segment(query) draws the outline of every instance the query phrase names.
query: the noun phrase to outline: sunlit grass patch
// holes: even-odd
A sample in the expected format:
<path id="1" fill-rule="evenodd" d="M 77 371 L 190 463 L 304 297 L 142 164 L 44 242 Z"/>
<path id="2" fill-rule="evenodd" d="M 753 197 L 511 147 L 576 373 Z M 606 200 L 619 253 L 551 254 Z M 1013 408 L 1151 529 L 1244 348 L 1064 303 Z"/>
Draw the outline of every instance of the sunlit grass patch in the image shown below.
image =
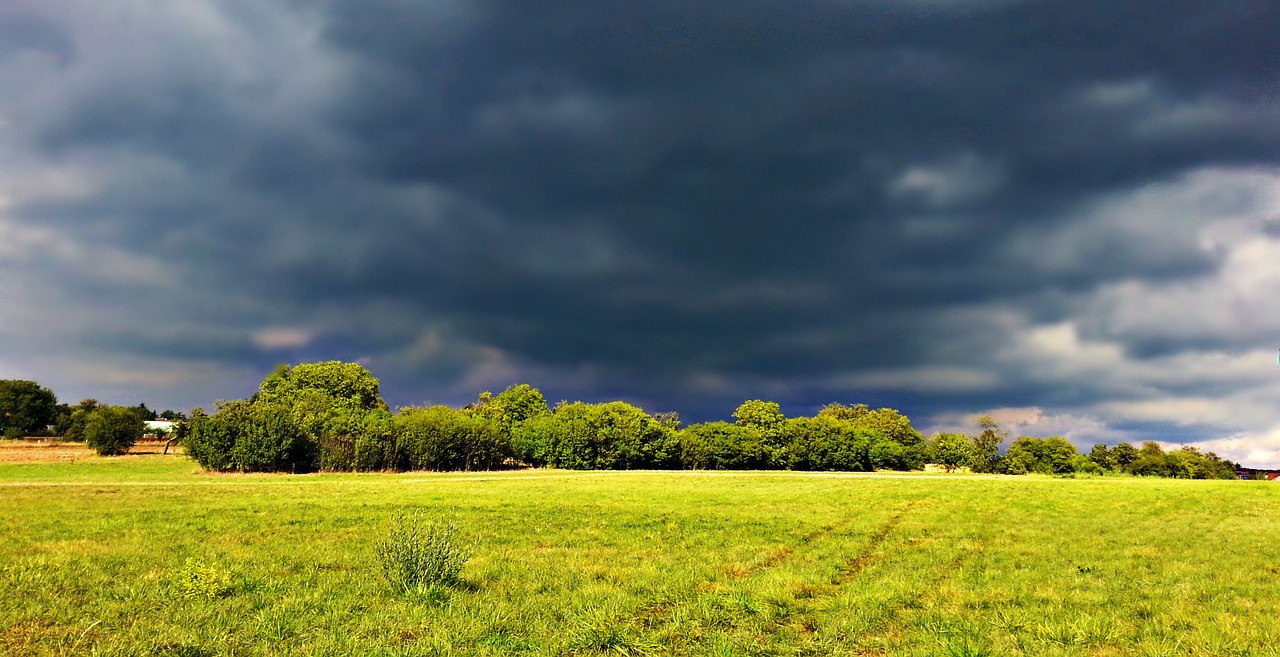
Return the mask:
<path id="1" fill-rule="evenodd" d="M 138 461 L 134 472 L 106 463 L 0 466 L 0 547 L 0 655 L 132 654 L 217 655 L 421 654 L 933 655 L 1267 655 L 1280 630 L 1280 489 L 1233 482 L 1017 479 L 958 477 L 832 477 L 775 473 L 688 476 L 668 473 L 514 473 L 208 477 L 182 464 Z M 387 586 L 376 554 L 396 513 L 453 518 L 458 538 L 473 548 L 453 587 L 404 596 Z M 174 576 L 185 572 L 210 588 L 215 594 L 181 595 Z"/>

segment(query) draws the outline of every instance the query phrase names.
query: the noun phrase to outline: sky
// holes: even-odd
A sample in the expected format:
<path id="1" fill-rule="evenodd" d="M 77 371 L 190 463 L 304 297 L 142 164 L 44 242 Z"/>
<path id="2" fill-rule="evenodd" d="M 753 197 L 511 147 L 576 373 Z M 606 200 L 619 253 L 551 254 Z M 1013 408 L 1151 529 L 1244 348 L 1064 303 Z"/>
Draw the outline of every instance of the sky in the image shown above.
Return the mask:
<path id="1" fill-rule="evenodd" d="M 8 0 L 0 5 L 0 378 L 36 379 L 68 403 L 84 398 L 183 410 L 249 395 L 276 364 L 335 359 L 363 362 L 380 380 L 389 404 L 466 403 L 479 391 L 529 381 L 553 400 L 625 400 L 692 421 L 726 419 L 742 399 L 775 399 L 788 415 L 808 415 L 831 401 L 901 408 L 921 430 L 974 430 L 973 417 L 989 412 L 1013 435 L 1065 436 L 1079 446 L 1126 441 L 1198 446 L 1253 467 L 1280 467 L 1280 4 L 1270 0 L 794 0 L 779 2 L 429 0 L 352 2 L 257 0 L 154 2 Z"/>

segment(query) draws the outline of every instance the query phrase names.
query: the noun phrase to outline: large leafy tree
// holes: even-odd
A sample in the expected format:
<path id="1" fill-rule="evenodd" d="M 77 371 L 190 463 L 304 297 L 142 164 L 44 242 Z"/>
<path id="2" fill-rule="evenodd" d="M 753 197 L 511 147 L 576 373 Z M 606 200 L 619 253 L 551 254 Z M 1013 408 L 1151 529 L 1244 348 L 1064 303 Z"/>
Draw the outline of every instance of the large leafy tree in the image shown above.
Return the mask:
<path id="1" fill-rule="evenodd" d="M 292 405 L 308 395 L 319 394 L 327 398 L 330 403 L 358 410 L 386 409 L 387 405 L 380 395 L 380 382 L 364 367 L 356 363 L 346 363 L 338 361 L 299 364 L 295 366 L 283 365 L 278 368 L 262 382 L 256 399 L 265 403 Z"/>
<path id="2" fill-rule="evenodd" d="M 745 401 L 732 413 L 738 425 L 755 429 L 765 435 L 778 434 L 782 429 L 785 418 L 777 402 L 758 400 Z"/>
<path id="3" fill-rule="evenodd" d="M 1005 456 L 1003 463 L 1005 471 L 1010 474 L 1022 474 L 1028 472 L 1037 472 L 1047 474 L 1065 474 L 1073 471 L 1073 460 L 1077 455 L 1075 448 L 1070 442 L 1060 437 L 1037 438 L 1023 436 L 1014 441 Z"/>
<path id="4" fill-rule="evenodd" d="M 880 435 L 827 416 L 788 419 L 785 424 L 786 444 L 786 468 L 794 470 L 865 471 L 873 469 L 871 449 L 874 444 L 886 439 Z"/>
<path id="5" fill-rule="evenodd" d="M 510 441 L 498 421 L 484 415 L 456 410 L 445 406 L 435 406 L 426 408 L 402 408 L 392 421 L 395 440 L 408 468 L 416 470 L 493 470 L 502 467 L 510 453 Z"/>
<path id="6" fill-rule="evenodd" d="M 906 447 L 924 447 L 924 437 L 912 426 L 908 417 L 896 409 L 888 408 L 881 408 L 856 415 L 858 416 L 850 422 L 855 427 L 882 435 Z"/>
<path id="7" fill-rule="evenodd" d="M 788 459 L 787 452 L 787 439 L 785 435 L 786 417 L 782 414 L 778 402 L 759 400 L 746 400 L 732 413 L 737 425 L 753 429 L 759 433 L 765 445 L 769 461 L 773 467 L 786 467 Z"/>
<path id="8" fill-rule="evenodd" d="M 1127 442 L 1122 442 L 1117 445 L 1111 451 L 1112 467 L 1117 470 L 1128 473 L 1132 471 L 1132 466 L 1139 456 L 1139 451 Z"/>
<path id="9" fill-rule="evenodd" d="M 981 431 L 973 440 L 973 458 L 972 469 L 977 472 L 993 472 L 997 469 L 999 457 L 999 448 L 1007 437 L 1007 432 L 1003 431 L 991 416 L 982 416 L 976 419 Z"/>
<path id="10" fill-rule="evenodd" d="M 487 391 L 480 394 L 477 401 L 467 406 L 465 410 L 472 414 L 489 418 L 499 423 L 504 430 L 509 432 L 513 426 L 532 418 L 548 414 L 550 412 L 544 397 L 540 391 L 528 384 L 517 384 L 509 387 L 496 396 Z"/>
<path id="11" fill-rule="evenodd" d="M 57 399 L 52 391 L 42 387 L 35 381 L 21 380 L 0 380 L 0 431 L 7 433 L 27 433 L 41 430 L 55 421 L 57 413 Z"/>

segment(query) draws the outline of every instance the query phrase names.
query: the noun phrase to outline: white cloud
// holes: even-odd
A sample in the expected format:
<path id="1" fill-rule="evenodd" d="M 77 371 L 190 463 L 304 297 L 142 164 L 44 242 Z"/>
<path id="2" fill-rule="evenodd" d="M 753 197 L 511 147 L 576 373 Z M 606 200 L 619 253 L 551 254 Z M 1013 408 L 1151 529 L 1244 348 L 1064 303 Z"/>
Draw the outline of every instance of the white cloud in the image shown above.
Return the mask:
<path id="1" fill-rule="evenodd" d="M 926 434 L 937 432 L 960 432 L 972 435 L 978 433 L 977 418 L 989 415 L 1009 436 L 1010 441 L 1021 436 L 1046 437 L 1055 436 L 1062 437 L 1073 443 L 1080 450 L 1087 450 L 1097 443 L 1115 443 L 1135 440 L 1132 433 L 1113 428 L 1102 418 L 1085 413 L 1055 413 L 1040 407 L 1001 407 L 970 413 L 957 413 L 943 414 L 930 418 L 924 425 Z"/>
<path id="2" fill-rule="evenodd" d="M 901 172 L 889 185 L 890 194 L 900 199 L 917 199 L 934 208 L 944 208 L 979 200 L 991 194 L 1003 186 L 1006 176 L 1004 169 L 998 164 L 971 154 L 966 154 L 955 158 L 937 163 L 913 165 Z"/>
<path id="3" fill-rule="evenodd" d="M 250 339 L 255 346 L 265 350 L 286 349 L 304 347 L 314 339 L 314 331 L 305 328 L 291 327 L 275 327 L 255 331 L 250 334 Z"/>
<path id="4" fill-rule="evenodd" d="M 1185 443 L 1204 452 L 1212 452 L 1225 459 L 1236 462 L 1246 467 L 1265 468 L 1280 468 L 1280 424 L 1266 431 L 1241 433 L 1216 439 Z M 1166 449 L 1179 448 L 1181 444 L 1162 443 Z"/>

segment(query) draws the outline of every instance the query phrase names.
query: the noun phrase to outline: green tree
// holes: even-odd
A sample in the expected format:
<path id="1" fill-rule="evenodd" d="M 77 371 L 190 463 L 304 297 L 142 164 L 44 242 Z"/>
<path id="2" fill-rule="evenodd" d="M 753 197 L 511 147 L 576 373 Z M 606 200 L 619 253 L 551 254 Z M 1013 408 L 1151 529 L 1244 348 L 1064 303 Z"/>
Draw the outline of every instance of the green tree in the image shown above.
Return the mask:
<path id="1" fill-rule="evenodd" d="M 380 382 L 364 367 L 356 363 L 346 363 L 338 361 L 305 363 L 294 366 L 282 365 L 264 380 L 255 399 L 266 403 L 291 405 L 308 392 L 319 393 L 331 400 L 333 404 L 360 410 L 386 409 L 387 407 L 380 394 Z"/>
<path id="2" fill-rule="evenodd" d="M 1174 477 L 1186 474 L 1185 467 L 1185 461 L 1178 459 L 1172 462 L 1157 442 L 1147 440 L 1137 452 L 1137 458 L 1128 466 L 1133 474 L 1143 476 Z"/>
<path id="3" fill-rule="evenodd" d="M 1092 448 L 1088 456 L 1091 461 L 1101 468 L 1107 470 L 1113 469 L 1115 465 L 1114 455 L 1109 450 L 1106 444 L 1100 443 L 1096 443 Z"/>
<path id="4" fill-rule="evenodd" d="M 974 456 L 972 468 L 976 472 L 996 472 L 998 465 L 1000 447 L 1007 438 L 1007 433 L 1001 429 L 992 417 L 984 415 L 976 419 L 981 430 L 978 436 L 973 439 L 974 449 Z"/>
<path id="5" fill-rule="evenodd" d="M 1071 470 L 1076 473 L 1095 474 L 1101 474 L 1106 470 L 1101 466 L 1088 455 L 1078 454 L 1072 458 L 1071 465 Z"/>
<path id="6" fill-rule="evenodd" d="M 952 472 L 959 468 L 966 467 L 973 467 L 978 458 L 978 451 L 973 441 L 968 435 L 960 433 L 938 433 L 932 437 L 930 446 L 933 451 L 935 462 L 943 466 L 947 472 Z"/>
<path id="7" fill-rule="evenodd" d="M 838 420 L 828 415 L 810 418 L 805 417 L 788 419 L 783 427 L 786 438 L 786 467 L 793 470 L 832 471 L 868 471 L 872 469 L 871 446 L 885 437 L 855 426 L 851 423 Z"/>
<path id="8" fill-rule="evenodd" d="M 862 403 L 846 406 L 838 402 L 834 402 L 824 407 L 818 412 L 817 417 L 823 417 L 845 422 L 854 422 L 870 412 L 868 406 Z"/>
<path id="9" fill-rule="evenodd" d="M 102 406 L 89 413 L 84 430 L 85 441 L 89 447 L 99 454 L 106 456 L 124 454 L 140 439 L 145 428 L 145 424 L 131 409 L 118 406 Z"/>
<path id="10" fill-rule="evenodd" d="M 237 437 L 227 422 L 207 414 L 199 407 L 192 411 L 191 417 L 187 424 L 187 434 L 183 441 L 187 455 L 205 469 L 213 471 L 227 471 L 235 469 L 232 459 L 232 451 Z M 222 414 L 230 406 L 243 407 L 248 405 L 248 401 L 219 402 L 218 414 Z"/>
<path id="11" fill-rule="evenodd" d="M 153 410 L 147 407 L 144 401 L 136 406 L 128 407 L 130 411 L 139 417 L 142 421 L 153 421 L 157 419 L 157 413 Z"/>
<path id="12" fill-rule="evenodd" d="M 1121 442 L 1111 450 L 1112 468 L 1121 472 L 1128 473 L 1132 473 L 1132 466 L 1139 456 L 1138 450 L 1130 444 L 1126 442 Z"/>
<path id="13" fill-rule="evenodd" d="M 74 407 L 70 407 L 70 413 L 65 420 L 65 428 L 62 429 L 61 434 L 66 441 L 84 441 L 84 430 L 89 414 L 101 405 L 97 399 L 85 399 Z"/>
<path id="14" fill-rule="evenodd" d="M 392 425 L 393 417 L 389 411 L 382 409 L 374 409 L 369 411 L 341 408 L 323 415 L 323 424 L 317 428 L 319 455 L 318 467 L 322 470 L 335 471 L 369 471 L 399 469 L 402 465 Z"/>
<path id="15" fill-rule="evenodd" d="M 23 380 L 0 380 L 0 432 L 7 434 L 17 433 L 26 434 L 42 431 L 56 420 L 57 400 L 53 392 L 33 381 Z"/>
<path id="16" fill-rule="evenodd" d="M 1072 461 L 1078 454 L 1074 446 L 1070 442 L 1063 438 L 1055 436 L 1043 439 L 1043 450 L 1041 458 L 1054 474 L 1065 474 L 1073 472 Z"/>
<path id="17" fill-rule="evenodd" d="M 783 434 L 786 417 L 781 413 L 779 403 L 755 399 L 745 401 L 732 413 L 737 425 L 753 429 L 759 433 L 764 442 L 771 467 L 786 467 L 788 459 L 786 453 L 788 441 Z"/>
<path id="18" fill-rule="evenodd" d="M 908 417 L 896 409 L 888 408 L 881 408 L 860 414 L 851 422 L 852 426 L 882 435 L 906 447 L 925 447 L 924 437 L 912 426 Z"/>
<path id="19" fill-rule="evenodd" d="M 779 404 L 777 402 L 758 400 L 746 400 L 736 409 L 732 415 L 738 425 L 755 429 L 765 436 L 774 436 L 779 435 L 786 417 L 781 413 Z"/>
<path id="20" fill-rule="evenodd" d="M 509 387 L 489 400 L 486 406 L 492 408 L 492 415 L 507 432 L 514 425 L 534 417 L 545 415 L 550 412 L 547 403 L 539 390 L 527 384 L 518 384 Z"/>
<path id="21" fill-rule="evenodd" d="M 300 425 L 291 408 L 284 404 L 245 400 L 219 402 L 217 414 L 210 416 L 197 409 L 190 420 L 188 433 L 184 439 L 188 455 L 209 470 L 253 472 L 308 472 L 316 469 L 319 458 L 316 444 Z"/>
<path id="22" fill-rule="evenodd" d="M 1078 454 L 1070 442 L 1060 437 L 1039 438 L 1029 437 L 1020 437 L 1012 443 L 1002 462 L 1006 473 L 1013 474 L 1023 474 L 1029 472 L 1036 472 L 1046 474 L 1065 474 L 1073 472 L 1073 460 Z"/>
<path id="23" fill-rule="evenodd" d="M 616 401 L 599 404 L 578 402 L 558 404 L 551 415 L 536 417 L 519 425 L 514 429 L 512 441 L 517 458 L 531 465 L 544 465 L 568 469 L 633 469 L 679 467 L 680 447 L 677 431 L 660 423 L 641 409 L 625 402 Z"/>

